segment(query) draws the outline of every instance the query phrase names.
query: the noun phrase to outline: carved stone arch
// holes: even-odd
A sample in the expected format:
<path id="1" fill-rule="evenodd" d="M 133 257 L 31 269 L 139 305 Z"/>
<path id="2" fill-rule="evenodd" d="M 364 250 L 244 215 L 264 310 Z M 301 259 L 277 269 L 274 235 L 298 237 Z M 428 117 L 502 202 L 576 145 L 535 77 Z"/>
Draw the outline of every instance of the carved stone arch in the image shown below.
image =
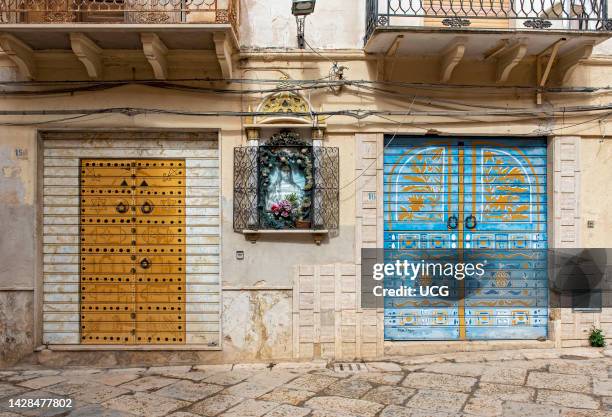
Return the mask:
<path id="1" fill-rule="evenodd" d="M 285 91 L 268 95 L 259 105 L 257 111 L 259 113 L 287 113 L 287 116 L 280 115 L 276 114 L 255 116 L 254 121 L 257 124 L 275 124 L 279 123 L 288 124 L 309 125 L 313 125 L 313 118 L 311 115 L 313 111 L 311 104 L 306 98 L 299 94 L 294 92 Z M 308 113 L 308 115 L 296 116 L 289 113 Z"/>
<path id="2" fill-rule="evenodd" d="M 258 105 L 255 112 L 258 116 L 249 115 L 244 119 L 247 139 L 251 141 L 255 141 L 259 140 L 261 131 L 263 129 L 280 127 L 287 130 L 311 128 L 311 138 L 314 140 L 322 140 L 324 136 L 325 126 L 316 115 L 312 105 L 309 100 L 297 92 L 291 91 L 284 91 L 271 94 L 265 97 Z M 253 112 L 252 107 L 249 106 L 249 112 Z M 300 113 L 298 116 L 294 113 Z"/>

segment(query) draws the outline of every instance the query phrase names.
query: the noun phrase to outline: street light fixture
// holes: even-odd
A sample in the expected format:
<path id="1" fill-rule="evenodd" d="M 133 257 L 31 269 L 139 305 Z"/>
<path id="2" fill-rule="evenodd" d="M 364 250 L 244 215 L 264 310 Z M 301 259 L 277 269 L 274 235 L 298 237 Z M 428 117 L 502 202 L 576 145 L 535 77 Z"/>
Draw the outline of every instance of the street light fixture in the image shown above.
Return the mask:
<path id="1" fill-rule="evenodd" d="M 305 21 L 305 17 L 313 13 L 315 8 L 316 0 L 293 0 L 292 7 L 292 13 L 296 18 L 298 34 L 297 33 L 298 47 L 301 49 L 305 49 L 305 40 L 304 33 Z"/>
<path id="2" fill-rule="evenodd" d="M 293 0 L 292 9 L 292 14 L 295 16 L 303 16 L 311 14 L 314 12 L 316 0 Z"/>

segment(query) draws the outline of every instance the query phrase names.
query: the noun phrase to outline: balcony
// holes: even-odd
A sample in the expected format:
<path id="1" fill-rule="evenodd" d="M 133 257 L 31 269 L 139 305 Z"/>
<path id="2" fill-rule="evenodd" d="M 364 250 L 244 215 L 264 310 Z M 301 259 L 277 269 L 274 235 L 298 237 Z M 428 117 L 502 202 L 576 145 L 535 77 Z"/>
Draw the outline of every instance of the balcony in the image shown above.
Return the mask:
<path id="1" fill-rule="evenodd" d="M 554 63 L 558 70 L 556 75 L 560 82 L 565 82 L 579 63 L 590 56 L 594 46 L 612 36 L 612 20 L 608 20 L 609 10 L 608 0 L 366 0 L 366 31 L 364 40 L 366 52 L 380 55 L 379 78 L 386 78 L 384 63 L 399 57 L 440 57 L 440 81 L 449 81 L 454 68 L 461 60 L 468 59 L 497 64 L 496 81 L 503 82 L 507 80 L 511 70 L 526 58 L 535 56 L 538 67 L 538 83 L 545 83 Z M 548 68 L 543 79 L 539 75 L 542 66 Z"/>
<path id="2" fill-rule="evenodd" d="M 238 1 L 228 0 L 6 0 L 0 3 L 0 24 L 55 24 L 78 23 L 128 24 L 231 24 L 237 33 Z"/>
<path id="3" fill-rule="evenodd" d="M 232 78 L 232 55 L 238 48 L 239 0 L 2 0 L 0 4 L 0 51 L 13 60 L 23 79 L 48 79 L 47 75 L 39 78 L 36 63 L 47 59 L 50 51 L 70 59 L 66 54 L 73 54 L 81 61 L 90 79 L 109 79 L 109 72 L 103 74 L 105 65 L 118 65 L 117 57 L 139 52 L 149 64 L 156 79 L 167 79 L 169 67 L 186 59 L 206 64 L 208 55 L 218 60 L 222 78 Z"/>
<path id="4" fill-rule="evenodd" d="M 517 30 L 530 30 L 597 31 L 601 30 L 612 31 L 612 21 L 608 20 L 607 0 L 439 0 L 366 0 L 366 42 L 377 29 L 386 28 L 416 26 L 458 28 Z"/>

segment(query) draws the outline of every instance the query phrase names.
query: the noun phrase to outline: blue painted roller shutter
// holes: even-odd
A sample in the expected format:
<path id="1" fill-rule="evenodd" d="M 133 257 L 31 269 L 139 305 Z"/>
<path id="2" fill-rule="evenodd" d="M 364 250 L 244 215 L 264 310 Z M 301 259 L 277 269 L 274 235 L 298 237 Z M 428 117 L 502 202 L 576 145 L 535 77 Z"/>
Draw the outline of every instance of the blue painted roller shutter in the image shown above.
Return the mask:
<path id="1" fill-rule="evenodd" d="M 384 177 L 385 249 L 469 249 L 473 248 L 492 249 L 521 249 L 546 248 L 547 241 L 546 226 L 546 140 L 425 138 L 395 138 L 384 150 Z M 451 291 L 459 291 L 466 296 L 459 301 L 447 301 L 433 307 L 425 300 L 416 298 L 385 298 L 385 339 L 392 340 L 522 339 L 533 339 L 547 336 L 547 278 L 541 253 L 525 251 L 526 258 L 502 261 L 497 258 L 486 270 L 491 275 L 477 281 L 451 282 Z M 450 229 L 448 225 L 451 216 L 458 220 L 458 228 Z M 502 308 L 511 299 L 512 308 Z"/>

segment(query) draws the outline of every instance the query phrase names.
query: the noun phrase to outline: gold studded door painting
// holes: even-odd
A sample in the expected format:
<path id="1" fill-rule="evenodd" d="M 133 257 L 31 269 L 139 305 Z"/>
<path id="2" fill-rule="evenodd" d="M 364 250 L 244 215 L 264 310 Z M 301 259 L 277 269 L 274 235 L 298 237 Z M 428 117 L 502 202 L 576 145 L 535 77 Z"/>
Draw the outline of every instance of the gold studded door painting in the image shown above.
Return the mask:
<path id="1" fill-rule="evenodd" d="M 80 159 L 80 323 L 81 344 L 184 344 L 186 340 L 185 324 L 186 306 L 186 167 L 183 159 Z"/>

